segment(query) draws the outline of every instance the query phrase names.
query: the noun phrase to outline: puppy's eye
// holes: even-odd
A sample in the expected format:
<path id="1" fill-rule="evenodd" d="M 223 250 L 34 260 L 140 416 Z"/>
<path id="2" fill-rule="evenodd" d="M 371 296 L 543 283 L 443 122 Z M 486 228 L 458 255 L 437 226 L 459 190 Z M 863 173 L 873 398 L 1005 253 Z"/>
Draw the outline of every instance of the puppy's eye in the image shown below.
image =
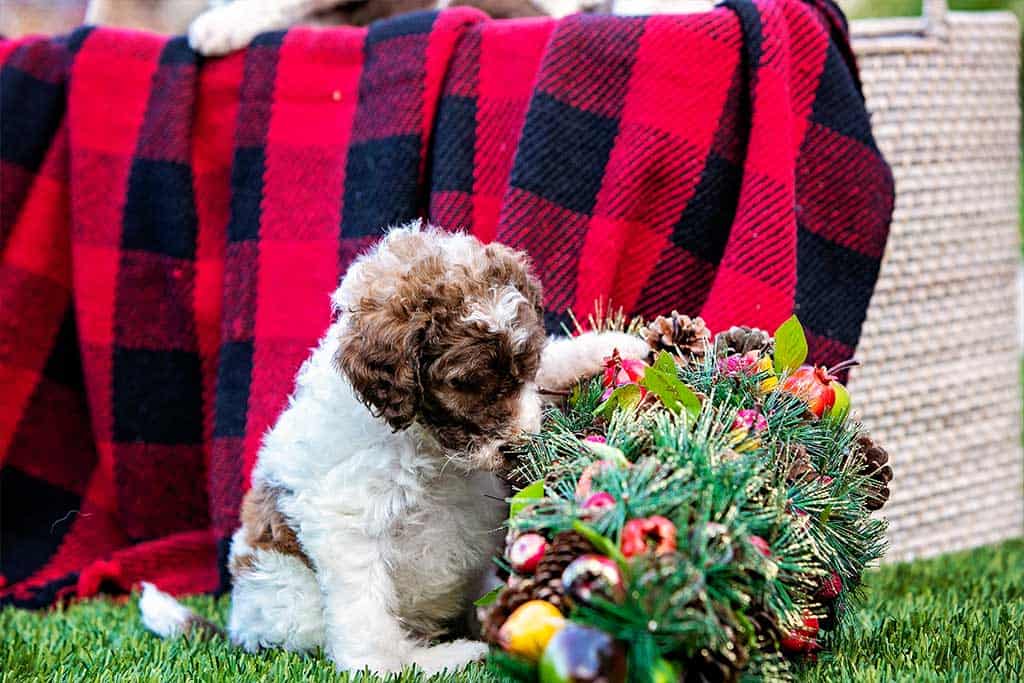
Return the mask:
<path id="1" fill-rule="evenodd" d="M 454 389 L 461 392 L 474 392 L 479 388 L 478 384 L 469 378 L 457 378 L 449 380 L 448 384 Z"/>

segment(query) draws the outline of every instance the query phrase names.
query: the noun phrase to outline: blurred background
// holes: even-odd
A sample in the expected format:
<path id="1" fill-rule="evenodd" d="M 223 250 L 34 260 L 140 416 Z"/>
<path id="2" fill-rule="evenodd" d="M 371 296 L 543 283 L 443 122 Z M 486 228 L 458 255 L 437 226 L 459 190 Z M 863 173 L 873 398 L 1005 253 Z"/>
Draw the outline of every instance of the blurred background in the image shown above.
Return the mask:
<path id="1" fill-rule="evenodd" d="M 52 33 L 65 31 L 81 23 L 84 19 L 86 0 L 5 0 L 0 5 L 0 33 L 9 37 L 35 33 Z"/>

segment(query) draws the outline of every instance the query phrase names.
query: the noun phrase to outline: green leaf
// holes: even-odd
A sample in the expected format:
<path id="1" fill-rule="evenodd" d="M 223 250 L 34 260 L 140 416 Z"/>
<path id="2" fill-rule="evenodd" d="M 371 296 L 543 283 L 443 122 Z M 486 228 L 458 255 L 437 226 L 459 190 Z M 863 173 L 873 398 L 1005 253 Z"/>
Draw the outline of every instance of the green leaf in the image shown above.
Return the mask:
<path id="1" fill-rule="evenodd" d="M 641 382 L 642 386 L 659 398 L 668 409 L 677 414 L 685 410 L 690 419 L 696 419 L 701 409 L 701 401 L 692 390 L 678 378 L 675 364 L 670 355 L 663 351 L 659 356 L 654 366 L 647 368 Z M 671 366 L 666 368 L 666 363 Z"/>
<path id="2" fill-rule="evenodd" d="M 834 381 L 829 384 L 835 393 L 835 400 L 833 405 L 829 410 L 827 414 L 827 418 L 841 424 L 846 418 L 850 409 L 850 395 L 846 387 L 837 381 Z"/>
<path id="3" fill-rule="evenodd" d="M 513 519 L 521 513 L 530 503 L 544 498 L 544 480 L 537 480 L 515 494 L 510 501 L 510 512 L 509 519 Z"/>
<path id="4" fill-rule="evenodd" d="M 627 384 L 615 389 L 609 397 L 594 410 L 594 415 L 610 420 L 612 415 L 616 410 L 621 408 L 630 409 L 636 406 L 640 401 L 642 397 L 639 386 L 635 384 Z"/>
<path id="5" fill-rule="evenodd" d="M 803 328 L 796 315 L 793 315 L 781 325 L 774 333 L 775 342 L 774 365 L 776 373 L 781 373 L 785 371 L 793 371 L 799 368 L 807 358 L 808 347 Z"/>
<path id="6" fill-rule="evenodd" d="M 678 376 L 678 371 L 676 363 L 672 356 L 669 352 L 663 350 L 658 355 L 653 366 L 652 367 L 660 372 L 674 376 Z"/>
<path id="7" fill-rule="evenodd" d="M 506 585 L 502 584 L 476 599 L 473 604 L 478 607 L 483 607 L 488 606 L 496 602 L 499 595 Z"/>

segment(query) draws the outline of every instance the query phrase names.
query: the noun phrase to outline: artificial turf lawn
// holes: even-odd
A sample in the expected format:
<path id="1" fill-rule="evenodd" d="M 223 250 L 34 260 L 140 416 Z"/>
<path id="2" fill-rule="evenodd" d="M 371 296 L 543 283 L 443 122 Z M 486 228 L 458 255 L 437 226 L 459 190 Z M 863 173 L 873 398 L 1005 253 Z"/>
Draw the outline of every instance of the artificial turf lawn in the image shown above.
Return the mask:
<path id="1" fill-rule="evenodd" d="M 996 546 L 915 563 L 888 566 L 867 576 L 866 605 L 849 621 L 838 651 L 799 674 L 802 681 L 985 681 L 1004 682 L 1024 680 L 1024 539 Z M 2 681 L 340 681 L 371 683 L 376 677 L 338 675 L 324 659 L 274 652 L 248 656 L 220 641 L 159 640 L 142 629 L 134 599 L 123 605 L 107 600 L 95 600 L 43 614 L 7 609 L 0 612 L 0 677 Z M 199 597 L 186 601 L 204 614 L 223 624 L 228 601 Z M 435 680 L 491 683 L 492 679 L 479 667 Z M 411 682 L 419 679 L 412 672 L 392 680 Z"/>

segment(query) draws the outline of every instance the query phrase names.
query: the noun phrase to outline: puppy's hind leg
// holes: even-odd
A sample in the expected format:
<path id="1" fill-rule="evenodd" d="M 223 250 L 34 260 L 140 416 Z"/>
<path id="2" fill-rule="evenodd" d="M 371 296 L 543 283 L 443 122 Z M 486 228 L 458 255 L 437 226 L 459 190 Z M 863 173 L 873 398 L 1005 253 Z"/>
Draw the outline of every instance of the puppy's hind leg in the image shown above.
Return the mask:
<path id="1" fill-rule="evenodd" d="M 251 548 L 245 543 L 244 530 L 240 529 L 233 538 L 230 567 L 233 577 L 231 608 L 228 623 L 228 634 L 232 642 L 251 652 L 261 649 L 277 647 L 294 652 L 310 652 L 322 647 L 324 642 L 323 606 L 320 589 L 312 569 L 297 556 L 269 550 Z"/>

